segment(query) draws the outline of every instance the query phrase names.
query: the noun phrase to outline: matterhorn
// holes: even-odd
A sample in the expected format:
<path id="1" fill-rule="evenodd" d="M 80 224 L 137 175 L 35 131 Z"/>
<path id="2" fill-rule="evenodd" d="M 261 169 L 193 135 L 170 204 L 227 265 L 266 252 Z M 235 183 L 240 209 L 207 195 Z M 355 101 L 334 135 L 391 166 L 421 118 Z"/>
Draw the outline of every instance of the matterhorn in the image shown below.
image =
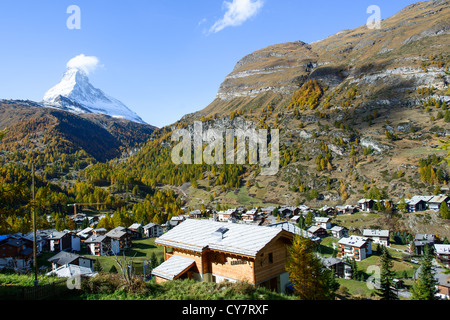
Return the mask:
<path id="1" fill-rule="evenodd" d="M 101 90 L 94 87 L 89 81 L 87 73 L 82 68 L 74 68 L 68 67 L 61 80 L 58 84 L 46 92 L 42 102 L 45 106 L 69 111 L 77 114 L 88 113 L 94 113 L 107 115 L 116 118 L 121 118 L 140 123 L 145 123 L 139 116 L 120 101 L 107 95 Z"/>

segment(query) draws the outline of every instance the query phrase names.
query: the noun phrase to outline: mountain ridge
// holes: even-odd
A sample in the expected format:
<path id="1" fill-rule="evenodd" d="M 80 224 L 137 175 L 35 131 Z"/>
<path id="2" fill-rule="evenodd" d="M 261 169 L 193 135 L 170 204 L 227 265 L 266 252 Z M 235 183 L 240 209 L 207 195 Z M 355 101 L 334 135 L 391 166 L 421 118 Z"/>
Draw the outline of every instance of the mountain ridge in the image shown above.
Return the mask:
<path id="1" fill-rule="evenodd" d="M 42 103 L 44 106 L 58 108 L 78 114 L 85 113 L 94 113 L 105 114 L 117 118 L 121 118 L 140 123 L 145 123 L 136 113 L 132 111 L 120 101 L 106 94 L 101 90 L 94 87 L 89 81 L 88 75 L 82 70 L 74 68 L 68 68 L 64 74 L 60 82 L 45 93 Z"/>
<path id="2" fill-rule="evenodd" d="M 433 172 L 445 172 L 438 182 L 428 183 L 419 171 L 421 161 L 428 156 L 440 157 L 445 153 L 434 148 L 450 133 L 448 128 L 450 92 L 449 54 L 450 38 L 449 29 L 450 5 L 448 0 L 419 2 L 382 21 L 382 28 L 376 31 L 363 26 L 339 32 L 324 39 L 310 44 L 300 41 L 272 45 L 249 54 L 239 60 L 220 86 L 216 98 L 205 108 L 184 116 L 177 122 L 160 130 L 152 141 L 146 144 L 139 153 L 130 159 L 126 169 L 147 181 L 163 185 L 183 185 L 183 198 L 188 198 L 193 208 L 202 205 L 249 205 L 306 203 L 311 206 L 353 204 L 366 195 L 370 188 L 376 188 L 395 201 L 416 193 L 434 193 L 436 187 L 445 187 L 448 182 L 448 168 L 444 165 L 433 165 Z M 149 165 L 149 154 L 158 154 L 157 148 L 168 148 L 170 133 L 179 128 L 192 128 L 194 121 L 202 121 L 205 128 L 229 129 L 240 123 L 237 119 L 242 119 L 253 124 L 255 128 L 280 129 L 280 172 L 275 176 L 259 177 L 257 166 L 244 166 L 231 173 L 227 168 L 213 170 L 209 167 L 193 169 L 190 177 L 181 168 L 171 180 L 167 171 L 175 170 L 170 164 L 170 158 L 160 162 L 156 167 Z"/>

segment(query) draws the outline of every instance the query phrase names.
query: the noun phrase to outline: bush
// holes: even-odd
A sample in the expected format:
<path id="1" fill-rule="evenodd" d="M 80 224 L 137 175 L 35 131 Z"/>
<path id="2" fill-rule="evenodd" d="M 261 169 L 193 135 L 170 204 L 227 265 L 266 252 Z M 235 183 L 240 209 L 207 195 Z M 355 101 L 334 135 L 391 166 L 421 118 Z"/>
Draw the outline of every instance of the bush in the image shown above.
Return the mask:
<path id="1" fill-rule="evenodd" d="M 87 293 L 92 294 L 112 294 L 117 290 L 125 284 L 118 274 L 110 274 L 100 273 L 96 276 L 88 279 L 82 282 L 82 290 Z"/>

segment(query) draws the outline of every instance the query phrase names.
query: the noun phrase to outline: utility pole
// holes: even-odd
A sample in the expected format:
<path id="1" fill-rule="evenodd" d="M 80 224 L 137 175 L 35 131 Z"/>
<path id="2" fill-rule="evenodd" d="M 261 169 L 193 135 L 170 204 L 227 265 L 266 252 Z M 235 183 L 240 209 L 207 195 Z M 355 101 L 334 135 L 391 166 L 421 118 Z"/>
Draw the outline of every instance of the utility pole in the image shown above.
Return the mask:
<path id="1" fill-rule="evenodd" d="M 36 222 L 35 201 L 35 182 L 34 165 L 32 162 L 32 199 L 33 229 L 33 235 L 34 239 L 33 244 L 33 256 L 34 268 L 35 278 L 34 285 L 37 286 L 38 284 L 37 263 L 37 243 L 36 226 Z"/>

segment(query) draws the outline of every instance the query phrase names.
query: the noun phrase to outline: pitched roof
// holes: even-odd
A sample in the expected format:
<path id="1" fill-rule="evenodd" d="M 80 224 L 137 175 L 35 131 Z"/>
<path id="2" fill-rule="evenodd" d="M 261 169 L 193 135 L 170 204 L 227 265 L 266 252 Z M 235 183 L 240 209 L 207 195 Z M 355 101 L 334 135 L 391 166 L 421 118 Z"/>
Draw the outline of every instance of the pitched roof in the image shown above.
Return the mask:
<path id="1" fill-rule="evenodd" d="M 325 230 L 324 228 L 317 226 L 312 226 L 308 228 L 307 231 L 311 233 L 313 233 L 321 229 L 324 230 Z"/>
<path id="2" fill-rule="evenodd" d="M 153 270 L 151 274 L 165 279 L 172 280 L 192 266 L 195 262 L 195 260 L 182 256 L 174 255 Z"/>
<path id="3" fill-rule="evenodd" d="M 315 220 L 315 222 L 320 223 L 324 223 L 325 221 L 325 223 L 330 221 L 330 218 L 328 217 L 316 217 Z"/>
<path id="4" fill-rule="evenodd" d="M 47 275 L 55 275 L 59 277 L 65 277 L 70 278 L 76 275 L 80 275 L 87 276 L 91 277 L 97 275 L 97 273 L 92 271 L 90 268 L 80 266 L 76 265 L 69 264 L 67 265 L 63 265 L 58 268 L 47 273 Z"/>
<path id="5" fill-rule="evenodd" d="M 450 244 L 434 244 L 436 254 L 450 254 Z"/>
<path id="6" fill-rule="evenodd" d="M 126 229 L 125 227 L 115 227 L 117 228 L 110 230 L 107 234 L 106 232 L 106 236 L 113 238 L 120 238 L 125 235 L 127 234 Z"/>
<path id="7" fill-rule="evenodd" d="M 72 263 L 74 261 L 80 257 L 78 254 L 71 253 L 63 251 L 62 251 L 47 260 L 50 262 L 52 262 L 56 264 L 63 265 Z"/>
<path id="8" fill-rule="evenodd" d="M 330 267 L 337 264 L 341 263 L 345 264 L 350 265 L 350 264 L 338 258 L 333 257 L 329 257 L 324 259 L 323 258 L 322 263 L 323 263 L 325 267 Z"/>
<path id="9" fill-rule="evenodd" d="M 369 229 L 364 229 L 363 232 L 363 236 L 367 237 L 370 236 L 374 236 L 389 237 L 389 230 L 385 230 Z"/>
<path id="10" fill-rule="evenodd" d="M 421 201 L 427 202 L 431 200 L 434 197 L 432 196 L 420 196 L 416 195 L 409 199 L 405 201 L 409 204 L 414 204 L 412 205 L 419 203 Z"/>
<path id="11" fill-rule="evenodd" d="M 449 197 L 445 195 L 438 195 L 433 197 L 427 202 L 432 203 L 439 203 L 439 204 L 445 201 L 447 201 L 447 200 Z"/>
<path id="12" fill-rule="evenodd" d="M 85 241 L 86 244 L 93 243 L 100 243 L 107 238 L 106 235 L 93 235 Z"/>
<path id="13" fill-rule="evenodd" d="M 49 239 L 60 239 L 66 235 L 68 233 L 66 232 L 53 232 L 49 235 Z"/>
<path id="14" fill-rule="evenodd" d="M 357 236 L 351 235 L 353 236 L 341 238 L 338 242 L 338 243 L 355 247 L 362 247 L 368 240 L 368 239 L 364 237 Z"/>
<path id="15" fill-rule="evenodd" d="M 257 226 L 245 224 L 228 223 L 224 223 L 207 220 L 186 220 L 160 237 L 154 242 L 157 244 L 170 246 L 189 250 L 197 252 L 201 252 L 207 249 L 212 249 L 250 256 L 254 256 L 268 243 L 284 231 L 280 228 L 270 228 L 262 226 Z"/>
<path id="16" fill-rule="evenodd" d="M 286 221 L 277 223 L 271 224 L 266 226 L 269 227 L 273 227 L 282 228 L 282 229 L 292 233 L 295 234 L 300 235 L 307 238 L 314 238 L 315 236 L 311 233 L 307 231 L 302 229 L 295 225 Z"/>

